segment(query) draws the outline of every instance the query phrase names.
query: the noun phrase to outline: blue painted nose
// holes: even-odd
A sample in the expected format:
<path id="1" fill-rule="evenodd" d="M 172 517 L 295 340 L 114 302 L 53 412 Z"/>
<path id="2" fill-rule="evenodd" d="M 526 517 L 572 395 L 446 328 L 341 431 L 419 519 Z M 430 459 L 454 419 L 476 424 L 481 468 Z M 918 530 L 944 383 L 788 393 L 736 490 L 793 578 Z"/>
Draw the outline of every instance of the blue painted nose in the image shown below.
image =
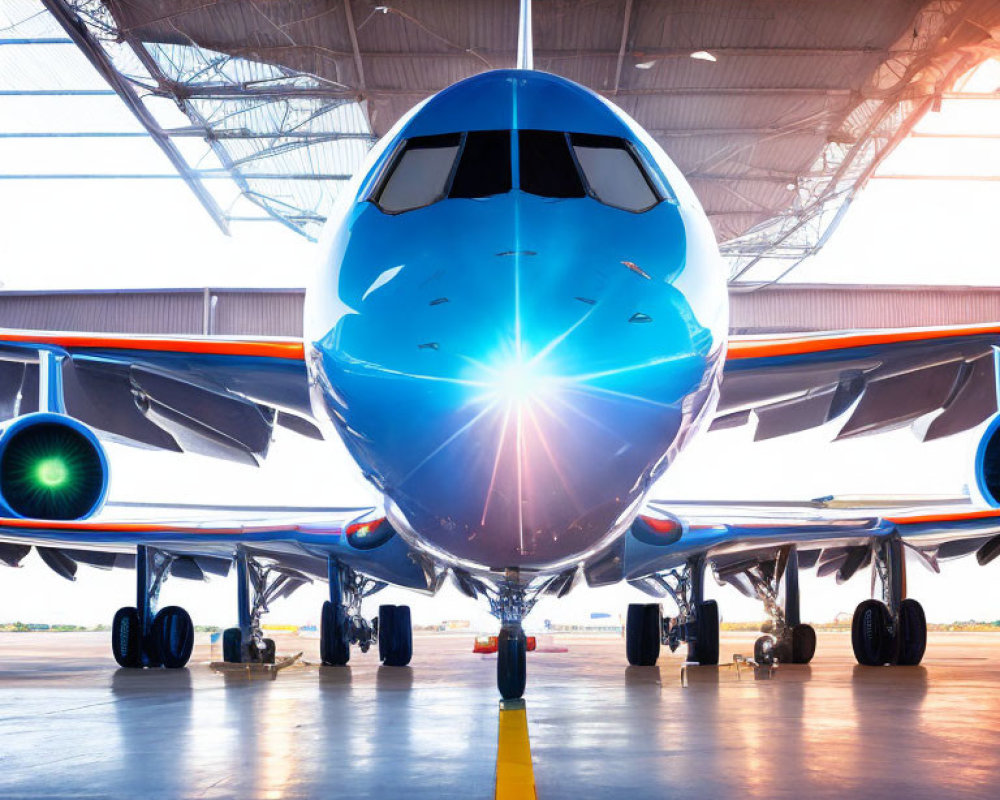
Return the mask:
<path id="1" fill-rule="evenodd" d="M 543 565 L 597 544 L 645 491 L 688 420 L 684 399 L 704 388 L 710 338 L 670 280 L 683 268 L 683 229 L 672 206 L 664 204 L 640 216 L 605 207 L 588 198 L 560 202 L 514 192 L 486 200 L 449 200 L 393 218 L 392 235 L 381 232 L 387 216 L 371 207 L 356 218 L 343 258 L 339 285 L 342 302 L 350 309 L 320 343 L 332 409 L 353 455 L 419 536 L 455 557 L 490 567 Z"/>

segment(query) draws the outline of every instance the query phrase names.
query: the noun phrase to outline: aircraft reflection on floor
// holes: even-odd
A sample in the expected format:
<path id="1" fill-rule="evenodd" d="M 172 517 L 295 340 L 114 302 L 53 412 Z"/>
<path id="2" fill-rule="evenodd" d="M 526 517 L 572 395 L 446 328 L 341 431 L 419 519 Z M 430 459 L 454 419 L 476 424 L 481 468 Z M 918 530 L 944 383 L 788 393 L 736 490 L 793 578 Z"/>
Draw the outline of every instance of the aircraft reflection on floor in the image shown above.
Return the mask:
<path id="1" fill-rule="evenodd" d="M 200 644 L 189 669 L 167 671 L 110 671 L 102 634 L 1 634 L 5 659 L 0 668 L 0 746 L 5 757 L 0 777 L 0 796 L 82 796 L 100 787 L 100 796 L 298 798 L 318 795 L 357 798 L 491 798 L 497 795 L 498 761 L 524 769 L 528 733 L 537 798 L 712 797 L 909 798 L 993 798 L 1000 761 L 1000 693 L 1000 636 L 992 634 L 933 634 L 925 665 L 889 671 L 853 665 L 849 636 L 822 632 L 820 657 L 809 666 L 779 665 L 770 681 L 723 667 L 692 667 L 687 688 L 680 686 L 681 658 L 664 656 L 655 667 L 622 667 L 618 637 L 567 638 L 568 653 L 531 653 L 535 684 L 524 715 L 510 714 L 508 731 L 491 692 L 496 656 L 472 654 L 469 636 L 418 636 L 414 643 L 421 657 L 408 668 L 381 668 L 373 655 L 341 668 L 296 665 L 274 680 L 249 681 L 215 674 L 205 665 L 214 655 Z M 723 634 L 725 660 L 752 647 L 753 633 Z M 279 653 L 303 648 L 302 639 L 279 640 Z"/>

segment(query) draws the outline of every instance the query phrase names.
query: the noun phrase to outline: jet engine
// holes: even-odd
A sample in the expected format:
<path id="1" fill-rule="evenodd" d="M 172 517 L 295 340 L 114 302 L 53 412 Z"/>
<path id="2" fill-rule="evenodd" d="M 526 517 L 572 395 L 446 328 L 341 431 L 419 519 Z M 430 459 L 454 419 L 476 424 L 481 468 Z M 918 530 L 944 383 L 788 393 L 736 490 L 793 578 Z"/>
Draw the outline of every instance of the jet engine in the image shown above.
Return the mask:
<path id="1" fill-rule="evenodd" d="M 983 501 L 994 508 L 1000 508 L 1000 413 L 992 418 L 986 426 L 976 450 L 974 465 L 974 480 L 970 486 L 970 490 L 977 491 Z"/>
<path id="2" fill-rule="evenodd" d="M 91 430 L 73 418 L 58 414 L 43 412 L 23 415 L 10 422 L 0 433 L 0 516 L 49 520 L 79 520 L 91 516 L 102 507 L 106 497 L 109 479 L 108 461 L 99 440 Z"/>

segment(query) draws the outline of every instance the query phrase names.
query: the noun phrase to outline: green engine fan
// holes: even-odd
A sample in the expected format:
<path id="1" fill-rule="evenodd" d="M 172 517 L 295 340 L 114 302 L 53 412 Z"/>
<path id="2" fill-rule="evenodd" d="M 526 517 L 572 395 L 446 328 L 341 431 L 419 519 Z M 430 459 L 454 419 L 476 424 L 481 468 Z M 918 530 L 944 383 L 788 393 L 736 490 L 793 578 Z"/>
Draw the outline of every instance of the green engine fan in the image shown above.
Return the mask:
<path id="1" fill-rule="evenodd" d="M 0 434 L 0 513 L 10 516 L 52 520 L 73 520 L 86 518 L 100 509 L 106 496 L 108 481 L 108 463 L 100 443 L 90 430 L 71 418 L 51 413 L 37 413 L 18 418 Z"/>

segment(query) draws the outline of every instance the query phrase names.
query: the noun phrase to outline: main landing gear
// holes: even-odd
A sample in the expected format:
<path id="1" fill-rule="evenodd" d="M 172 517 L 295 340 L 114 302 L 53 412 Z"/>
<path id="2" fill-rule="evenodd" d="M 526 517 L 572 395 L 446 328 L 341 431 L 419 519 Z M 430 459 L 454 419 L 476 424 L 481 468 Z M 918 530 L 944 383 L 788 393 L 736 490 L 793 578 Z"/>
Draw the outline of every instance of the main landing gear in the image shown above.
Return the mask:
<path id="1" fill-rule="evenodd" d="M 386 584 L 368 579 L 332 557 L 328 563 L 328 575 L 330 599 L 324 603 L 322 610 L 320 640 L 321 657 L 323 665 L 344 666 L 349 662 L 351 644 L 357 645 L 365 653 L 377 642 L 380 661 L 385 665 L 399 667 L 408 665 L 412 657 L 412 625 L 409 605 L 383 605 L 379 607 L 378 617 L 370 621 L 361 615 L 361 603 L 364 598 L 385 588 Z"/>
<path id="2" fill-rule="evenodd" d="M 287 597 L 303 585 L 312 581 L 309 577 L 297 571 L 275 565 L 266 565 L 244 547 L 238 547 L 235 558 L 237 574 L 238 627 L 226 629 L 223 634 L 223 658 L 225 662 L 271 664 L 275 663 L 275 644 L 273 640 L 264 637 L 260 624 L 261 616 L 268 611 L 269 604 L 280 598 Z"/>
<path id="3" fill-rule="evenodd" d="M 137 606 L 120 608 L 114 618 L 112 626 L 112 649 L 115 660 L 123 668 L 162 667 L 175 669 L 184 667 L 190 659 L 194 640 L 194 628 L 190 615 L 180 606 L 168 606 L 154 613 L 160 590 L 176 557 L 144 545 L 138 545 L 136 554 Z"/>
<path id="4" fill-rule="evenodd" d="M 764 635 L 758 638 L 754 647 L 754 660 L 759 664 L 770 665 L 776 662 L 780 664 L 809 664 L 815 654 L 817 639 L 815 630 L 812 626 L 802 623 L 800 617 L 799 558 L 796 546 L 790 545 L 780 549 L 774 561 L 759 561 L 744 571 L 745 578 L 763 604 L 770 619 L 762 628 Z M 779 599 L 783 588 L 784 602 Z"/>
<path id="5" fill-rule="evenodd" d="M 926 648 L 927 631 L 926 620 L 922 606 L 915 600 L 906 598 L 906 569 L 904 548 L 900 536 L 891 536 L 876 544 L 874 550 L 872 585 L 877 577 L 881 584 L 882 600 L 871 599 L 862 602 L 855 610 L 852 625 L 852 644 L 858 664 L 868 666 L 897 665 L 918 665 L 922 659 Z"/>
<path id="6" fill-rule="evenodd" d="M 659 603 L 629 605 L 626 624 L 626 653 L 629 664 L 635 666 L 653 666 L 659 657 L 661 644 L 666 644 L 673 653 L 684 642 L 688 646 L 687 661 L 703 665 L 716 665 L 719 661 L 719 613 L 716 601 L 703 599 L 704 576 L 706 563 L 703 555 L 690 560 L 682 569 L 654 577 L 659 587 L 673 598 L 678 608 L 678 616 L 664 619 Z"/>

